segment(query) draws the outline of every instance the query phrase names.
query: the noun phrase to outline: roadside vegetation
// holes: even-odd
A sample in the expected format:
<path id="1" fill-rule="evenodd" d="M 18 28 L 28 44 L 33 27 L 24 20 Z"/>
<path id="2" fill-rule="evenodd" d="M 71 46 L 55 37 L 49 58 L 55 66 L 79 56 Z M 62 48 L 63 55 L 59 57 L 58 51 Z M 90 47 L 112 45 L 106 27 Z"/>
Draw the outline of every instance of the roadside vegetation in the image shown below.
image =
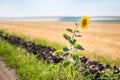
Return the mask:
<path id="1" fill-rule="evenodd" d="M 68 34 L 63 34 L 64 38 L 68 41 L 69 41 L 71 45 L 72 46 L 68 47 L 65 45 L 61 45 L 56 43 L 41 39 L 42 40 L 38 39 L 31 40 L 31 43 L 28 41 L 30 41 L 29 38 L 21 36 L 20 36 L 25 44 L 28 43 L 33 45 L 35 46 L 39 46 L 37 44 L 44 46 L 44 49 L 47 45 L 47 49 L 49 47 L 55 48 L 57 50 L 52 54 L 55 54 L 50 56 L 54 57 L 58 57 L 63 56 L 62 58 L 63 60 L 58 63 L 51 62 L 47 62 L 44 58 L 40 58 L 40 60 L 36 59 L 37 55 L 36 55 L 29 53 L 28 54 L 29 50 L 35 49 L 33 48 L 27 48 L 29 49 L 27 53 L 27 49 L 26 49 L 19 45 L 15 45 L 16 43 L 12 42 L 15 40 L 13 39 L 18 39 L 14 36 L 5 35 L 8 34 L 3 30 L 0 31 L 2 34 L 3 38 L 4 39 L 0 38 L 0 56 L 2 56 L 3 57 L 5 62 L 11 67 L 16 69 L 16 71 L 19 76 L 20 80 L 89 80 L 93 79 L 96 80 L 103 79 L 107 80 L 116 79 L 120 79 L 120 75 L 119 70 L 116 66 L 112 67 L 109 65 L 107 64 L 115 65 L 116 63 L 119 67 L 119 61 L 115 61 L 115 62 L 110 59 L 106 59 L 100 56 L 94 55 L 93 56 L 92 55 L 93 59 L 98 59 L 96 60 L 101 62 L 91 61 L 87 58 L 83 56 L 92 57 L 89 55 L 88 55 L 81 51 L 77 51 L 80 50 L 84 50 L 84 49 L 81 45 L 77 43 L 76 37 L 81 37 L 81 35 L 79 35 L 78 25 L 76 22 L 76 26 L 74 30 L 72 29 L 68 29 L 66 30 L 72 33 L 72 36 L 66 35 Z M 80 26 L 81 24 L 82 29 L 84 29 L 88 28 L 89 22 L 89 18 L 84 16 L 81 21 Z M 100 63 L 104 63 L 108 65 L 105 66 Z M 25 45 L 24 44 L 19 42 L 17 43 Z M 44 53 L 43 55 L 45 56 Z M 79 57 L 82 56 L 84 57 Z M 32 43 L 33 41 L 34 43 Z M 36 44 L 34 44 L 35 42 Z M 12 45 L 13 43 L 14 45 Z M 42 48 L 41 50 L 43 50 Z M 27 41 L 29 42 L 26 42 Z M 40 55 L 41 57 L 41 54 Z M 54 56 L 55 55 L 57 56 Z"/>
<path id="2" fill-rule="evenodd" d="M 36 56 L 27 52 L 23 49 L 17 46 L 12 45 L 8 42 L 1 39 L 0 40 L 0 56 L 2 56 L 4 60 L 7 64 L 9 66 L 15 69 L 16 69 L 16 71 L 18 75 L 20 80 L 73 80 L 73 78 L 71 75 L 72 73 L 75 77 L 75 72 L 76 74 L 77 72 L 78 71 L 74 71 L 74 74 L 71 72 L 69 70 L 67 65 L 62 63 L 62 62 L 58 64 L 51 63 L 49 64 L 46 62 L 45 61 L 36 59 Z M 81 73 L 80 79 L 78 74 L 76 77 L 76 80 L 78 79 L 79 80 L 86 80 L 86 79 L 88 80 L 92 78 L 93 77 L 94 77 L 93 75 L 89 75 L 89 77 L 84 77 L 84 75 L 85 74 Z M 82 70 L 82 68 L 79 64 L 80 70 Z M 74 80 L 75 78 L 74 76 Z"/>
<path id="3" fill-rule="evenodd" d="M 60 67 L 61 64 L 58 64 L 56 65 L 52 63 L 50 64 L 47 63 L 42 60 L 37 60 L 35 56 L 33 55 L 31 55 L 24 50 L 22 49 L 19 50 L 18 47 L 12 45 L 6 41 L 4 41 L 0 39 L 0 57 L 1 55 L 4 59 L 4 60 L 10 67 L 15 68 L 19 76 L 20 80 L 52 80 L 63 79 L 65 80 L 67 78 L 69 79 L 70 78 L 68 74 L 67 76 L 68 73 L 66 71 L 62 71 L 62 69 Z"/>

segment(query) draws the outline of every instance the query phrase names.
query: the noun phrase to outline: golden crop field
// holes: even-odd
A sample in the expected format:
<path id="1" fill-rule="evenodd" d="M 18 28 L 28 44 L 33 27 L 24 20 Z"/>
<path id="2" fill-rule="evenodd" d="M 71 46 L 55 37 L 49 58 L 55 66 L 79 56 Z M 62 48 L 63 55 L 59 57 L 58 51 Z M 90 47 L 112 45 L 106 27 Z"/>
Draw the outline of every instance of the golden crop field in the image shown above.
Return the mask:
<path id="1" fill-rule="evenodd" d="M 98 55 L 101 55 L 105 57 L 111 57 L 116 60 L 119 59 L 120 59 L 120 23 L 106 23 L 100 22 L 98 23 L 92 22 L 88 30 L 81 30 L 79 27 L 82 37 L 78 38 L 78 42 L 84 47 L 86 52 L 90 54 L 94 53 Z M 74 28 L 75 24 L 72 22 L 9 22 L 5 21 L 7 22 L 0 22 L 0 29 L 4 29 L 11 33 L 14 33 L 27 36 L 31 38 L 32 39 L 37 38 L 47 39 L 47 40 L 63 44 L 68 44 L 68 42 L 62 37 L 63 33 L 67 33 L 66 28 Z"/>

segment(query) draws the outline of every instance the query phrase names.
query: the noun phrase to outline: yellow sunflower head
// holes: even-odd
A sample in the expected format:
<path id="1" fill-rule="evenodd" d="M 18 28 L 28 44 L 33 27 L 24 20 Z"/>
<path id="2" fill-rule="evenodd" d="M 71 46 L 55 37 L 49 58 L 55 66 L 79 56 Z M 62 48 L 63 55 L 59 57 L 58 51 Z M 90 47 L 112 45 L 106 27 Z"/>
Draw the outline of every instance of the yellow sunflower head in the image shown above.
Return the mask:
<path id="1" fill-rule="evenodd" d="M 83 16 L 80 21 L 80 23 L 79 23 L 82 29 L 87 29 L 89 27 L 90 21 L 90 17 L 88 16 Z"/>

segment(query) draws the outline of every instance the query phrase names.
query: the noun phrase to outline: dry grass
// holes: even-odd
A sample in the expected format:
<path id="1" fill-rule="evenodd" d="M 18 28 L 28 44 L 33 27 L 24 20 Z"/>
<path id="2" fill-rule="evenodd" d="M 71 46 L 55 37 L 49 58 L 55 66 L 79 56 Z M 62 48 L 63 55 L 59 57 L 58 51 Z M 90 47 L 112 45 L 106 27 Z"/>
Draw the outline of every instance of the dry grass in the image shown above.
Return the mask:
<path id="1" fill-rule="evenodd" d="M 120 23 L 91 23 L 90 28 L 87 30 L 80 30 L 81 33 L 83 37 L 79 38 L 78 40 L 81 45 L 87 50 L 84 51 L 91 53 L 96 53 L 97 55 L 101 55 L 105 57 L 111 57 L 116 60 L 119 59 L 120 59 Z M 48 39 L 48 40 L 60 43 L 66 43 L 68 44 L 68 42 L 66 42 L 62 36 L 63 33 L 67 33 L 66 28 L 73 28 L 74 24 L 75 23 L 69 22 L 0 22 L 0 29 L 6 29 L 8 32 L 15 33 L 22 35 L 28 36 L 32 39 L 35 38 L 39 38 Z"/>

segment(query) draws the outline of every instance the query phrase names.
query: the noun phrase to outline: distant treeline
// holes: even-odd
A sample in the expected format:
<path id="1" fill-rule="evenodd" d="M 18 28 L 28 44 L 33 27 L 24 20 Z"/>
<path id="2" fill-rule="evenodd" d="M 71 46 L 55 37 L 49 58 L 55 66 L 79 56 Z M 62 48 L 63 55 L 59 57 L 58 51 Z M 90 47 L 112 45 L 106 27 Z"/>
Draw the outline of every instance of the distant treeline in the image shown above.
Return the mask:
<path id="1" fill-rule="evenodd" d="M 91 20 L 91 22 L 120 22 L 120 17 L 115 17 L 109 16 L 111 17 L 107 16 L 97 16 L 95 17 L 96 16 L 90 18 Z M 81 17 L 62 17 L 61 16 L 60 21 L 65 21 L 78 22 Z"/>

